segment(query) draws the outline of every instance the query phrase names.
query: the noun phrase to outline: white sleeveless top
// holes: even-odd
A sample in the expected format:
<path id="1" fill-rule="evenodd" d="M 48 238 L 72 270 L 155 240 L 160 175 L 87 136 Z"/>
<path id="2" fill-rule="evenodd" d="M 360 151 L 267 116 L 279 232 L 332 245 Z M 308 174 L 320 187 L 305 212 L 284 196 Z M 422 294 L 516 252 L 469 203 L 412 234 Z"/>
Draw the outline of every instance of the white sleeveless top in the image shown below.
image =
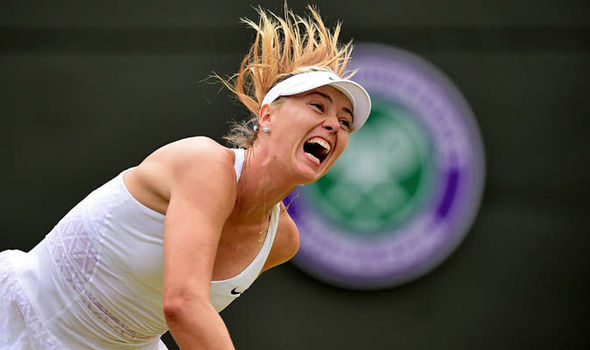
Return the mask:
<path id="1" fill-rule="evenodd" d="M 139 203 L 128 191 L 123 180 L 124 172 L 94 191 L 68 213 L 41 242 L 29 253 L 13 252 L 10 262 L 20 284 L 32 305 L 37 321 L 58 339 L 61 344 L 60 348 L 129 349 L 155 349 L 158 345 L 159 338 L 167 329 L 163 308 L 163 282 L 164 278 L 163 241 L 165 216 Z M 222 310 L 250 286 L 260 273 L 272 247 L 278 225 L 280 207 L 278 203 L 273 210 L 267 234 L 261 250 L 252 262 L 239 274 L 229 279 L 211 282 L 211 302 L 218 312 Z M 244 150 L 235 150 L 235 173 L 239 181 L 244 160 Z"/>

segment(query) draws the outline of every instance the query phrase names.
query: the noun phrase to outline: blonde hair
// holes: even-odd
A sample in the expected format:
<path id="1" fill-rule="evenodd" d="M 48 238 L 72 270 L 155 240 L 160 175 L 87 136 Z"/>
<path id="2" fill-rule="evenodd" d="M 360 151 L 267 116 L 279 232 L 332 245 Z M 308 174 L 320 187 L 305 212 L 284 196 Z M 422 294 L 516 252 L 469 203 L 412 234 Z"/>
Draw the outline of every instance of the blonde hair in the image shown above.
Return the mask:
<path id="1" fill-rule="evenodd" d="M 338 22 L 333 31 L 327 29 L 315 7 L 307 6 L 311 16 L 306 18 L 294 14 L 285 4 L 284 17 L 280 17 L 270 11 L 266 11 L 259 7 L 256 11 L 261 15 L 258 23 L 242 17 L 241 21 L 256 31 L 256 36 L 247 55 L 243 58 L 239 71 L 227 80 L 217 77 L 233 92 L 241 103 L 255 116 L 247 121 L 233 122 L 229 132 L 224 138 L 232 145 L 242 148 L 248 148 L 253 144 L 257 134 L 257 117 L 263 98 L 273 86 L 292 75 L 313 71 L 330 71 L 344 78 L 350 78 L 355 72 L 346 72 L 346 68 L 352 49 L 352 41 L 340 46 L 338 39 L 342 23 Z"/>

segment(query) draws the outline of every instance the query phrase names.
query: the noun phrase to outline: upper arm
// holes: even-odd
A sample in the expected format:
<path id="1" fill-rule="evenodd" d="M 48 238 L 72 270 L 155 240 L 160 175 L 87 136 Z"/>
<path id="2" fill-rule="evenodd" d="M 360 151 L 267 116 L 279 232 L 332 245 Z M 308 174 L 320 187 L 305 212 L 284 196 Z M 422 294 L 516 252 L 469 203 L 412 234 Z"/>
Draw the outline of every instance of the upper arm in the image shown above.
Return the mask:
<path id="1" fill-rule="evenodd" d="M 210 142 L 198 142 L 181 147 L 177 150 L 172 150 L 169 156 L 169 174 L 165 175 L 168 180 L 169 198 L 165 221 L 164 244 L 164 300 L 177 299 L 184 301 L 196 298 L 209 299 L 210 284 L 217 247 L 223 226 L 233 207 L 236 195 L 235 174 L 233 168 L 233 158 L 226 149 Z"/>
<path id="2" fill-rule="evenodd" d="M 262 272 L 281 264 L 289 260 L 294 257 L 298 250 L 300 245 L 299 232 L 295 223 L 286 210 L 282 202 L 280 203 L 281 211 L 276 236 L 270 253 L 264 266 Z"/>

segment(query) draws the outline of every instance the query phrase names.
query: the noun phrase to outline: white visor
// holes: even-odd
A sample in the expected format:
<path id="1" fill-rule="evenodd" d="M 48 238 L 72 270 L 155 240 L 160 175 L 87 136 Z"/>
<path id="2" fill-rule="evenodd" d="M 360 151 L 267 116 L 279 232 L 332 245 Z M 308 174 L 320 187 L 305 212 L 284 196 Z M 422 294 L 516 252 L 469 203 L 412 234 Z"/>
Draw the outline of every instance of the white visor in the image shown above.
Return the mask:
<path id="1" fill-rule="evenodd" d="M 354 131 L 362 127 L 368 118 L 371 110 L 371 102 L 370 97 L 364 88 L 359 84 L 353 81 L 341 78 L 334 73 L 323 71 L 312 71 L 314 72 L 301 73 L 288 78 L 275 85 L 266 95 L 263 100 L 261 107 L 267 104 L 270 104 L 278 98 L 282 96 L 289 96 L 297 94 L 327 85 L 331 86 L 339 90 L 349 99 L 353 106 L 353 120 L 351 130 Z"/>

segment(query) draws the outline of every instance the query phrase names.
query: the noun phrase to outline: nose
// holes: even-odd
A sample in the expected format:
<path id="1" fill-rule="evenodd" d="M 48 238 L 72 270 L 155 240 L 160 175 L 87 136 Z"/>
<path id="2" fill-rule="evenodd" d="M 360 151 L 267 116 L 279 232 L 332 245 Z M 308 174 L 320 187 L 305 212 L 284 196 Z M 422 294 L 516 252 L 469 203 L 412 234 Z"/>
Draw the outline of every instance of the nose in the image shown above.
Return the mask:
<path id="1" fill-rule="evenodd" d="M 339 124 L 338 118 L 336 117 L 329 117 L 324 121 L 323 126 L 325 129 L 331 132 L 333 131 L 333 132 L 337 131 Z"/>

